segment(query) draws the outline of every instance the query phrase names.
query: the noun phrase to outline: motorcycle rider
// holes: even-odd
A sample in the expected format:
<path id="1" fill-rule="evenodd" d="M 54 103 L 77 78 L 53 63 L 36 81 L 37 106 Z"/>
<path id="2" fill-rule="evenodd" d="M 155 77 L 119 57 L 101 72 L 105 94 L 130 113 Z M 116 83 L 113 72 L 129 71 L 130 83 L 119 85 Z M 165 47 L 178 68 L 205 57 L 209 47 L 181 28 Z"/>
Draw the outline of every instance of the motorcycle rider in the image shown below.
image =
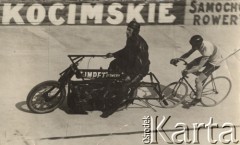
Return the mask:
<path id="1" fill-rule="evenodd" d="M 196 89 L 197 92 L 196 97 L 191 103 L 191 105 L 195 105 L 199 102 L 201 101 L 203 85 L 203 83 L 214 71 L 220 67 L 220 63 L 222 59 L 221 53 L 220 52 L 217 46 L 210 42 L 205 40 L 203 40 L 202 36 L 198 35 L 193 35 L 195 36 L 192 36 L 189 42 L 190 43 L 192 47 L 187 53 L 183 54 L 180 58 L 184 59 L 188 58 L 191 54 L 198 50 L 202 56 L 199 57 L 195 59 L 187 65 L 186 69 L 181 72 L 184 76 L 190 73 L 197 75 L 197 78 L 195 79 Z M 178 63 L 178 58 L 177 58 L 170 60 L 170 63 L 176 65 L 177 61 Z M 203 68 L 204 67 L 203 72 L 202 70 L 199 74 L 199 70 Z"/>
<path id="2" fill-rule="evenodd" d="M 148 50 L 148 45 L 144 39 L 139 35 L 140 28 L 140 24 L 139 23 L 135 21 L 131 21 L 128 25 L 126 33 L 127 37 L 127 39 L 126 44 L 124 48 L 118 51 L 113 53 L 109 53 L 106 55 L 108 58 L 112 57 L 116 58 L 110 63 L 109 67 L 109 71 L 118 71 L 123 72 L 128 75 L 127 78 L 129 80 L 140 80 L 148 73 L 150 64 Z"/>
<path id="3" fill-rule="evenodd" d="M 126 75 L 125 80 L 126 83 L 122 89 L 123 95 L 125 91 L 126 93 L 126 88 L 131 87 L 133 87 L 139 83 L 142 79 L 148 73 L 150 64 L 148 50 L 148 45 L 144 39 L 139 35 L 140 29 L 140 24 L 137 22 L 133 20 L 127 26 L 126 34 L 127 38 L 126 44 L 124 48 L 118 51 L 113 53 L 109 53 L 106 55 L 108 59 L 109 58 L 114 57 L 115 59 L 110 63 L 109 67 L 109 71 L 123 72 Z M 106 117 L 112 114 L 117 108 L 117 107 L 113 109 L 106 112 L 103 112 L 102 117 Z"/>

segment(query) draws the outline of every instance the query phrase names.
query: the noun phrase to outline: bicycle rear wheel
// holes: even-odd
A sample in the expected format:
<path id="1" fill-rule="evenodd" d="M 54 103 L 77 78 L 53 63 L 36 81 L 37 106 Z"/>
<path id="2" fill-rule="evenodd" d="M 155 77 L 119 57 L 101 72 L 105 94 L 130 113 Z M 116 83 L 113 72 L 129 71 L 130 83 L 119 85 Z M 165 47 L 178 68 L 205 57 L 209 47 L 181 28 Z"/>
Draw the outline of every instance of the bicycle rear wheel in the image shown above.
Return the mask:
<path id="1" fill-rule="evenodd" d="M 182 82 L 174 82 L 165 87 L 162 91 L 162 98 L 163 96 L 162 100 L 160 97 L 160 102 L 159 100 L 160 105 L 166 108 L 171 108 L 175 107 L 184 101 L 184 98 L 187 96 L 188 88 L 186 84 Z"/>
<path id="2" fill-rule="evenodd" d="M 210 107 L 215 106 L 222 102 L 222 101 L 226 99 L 226 98 L 229 94 L 232 86 L 230 79 L 224 76 L 221 76 L 214 78 L 207 82 L 203 87 L 203 91 L 201 100 L 201 104 L 206 107 Z"/>

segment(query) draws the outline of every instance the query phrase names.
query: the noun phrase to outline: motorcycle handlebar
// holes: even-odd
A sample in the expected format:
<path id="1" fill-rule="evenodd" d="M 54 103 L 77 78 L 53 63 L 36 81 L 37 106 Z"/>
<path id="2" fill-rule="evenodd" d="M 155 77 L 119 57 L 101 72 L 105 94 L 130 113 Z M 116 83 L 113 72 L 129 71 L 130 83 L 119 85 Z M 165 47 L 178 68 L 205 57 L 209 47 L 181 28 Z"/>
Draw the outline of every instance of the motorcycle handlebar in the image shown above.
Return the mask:
<path id="1" fill-rule="evenodd" d="M 106 55 L 68 55 L 69 58 L 73 64 L 77 63 L 83 59 L 83 58 L 88 57 L 106 57 Z"/>
<path id="2" fill-rule="evenodd" d="M 68 55 L 68 57 L 106 57 L 106 55 Z"/>

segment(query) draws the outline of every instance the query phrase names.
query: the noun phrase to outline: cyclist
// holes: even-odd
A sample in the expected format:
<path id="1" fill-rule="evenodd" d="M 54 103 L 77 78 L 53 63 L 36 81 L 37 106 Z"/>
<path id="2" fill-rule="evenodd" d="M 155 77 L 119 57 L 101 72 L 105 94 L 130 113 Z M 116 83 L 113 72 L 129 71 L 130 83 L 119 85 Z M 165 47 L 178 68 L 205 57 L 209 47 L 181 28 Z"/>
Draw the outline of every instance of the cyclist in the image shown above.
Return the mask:
<path id="1" fill-rule="evenodd" d="M 216 70 L 220 67 L 220 63 L 219 63 L 222 59 L 221 53 L 220 52 L 217 46 L 212 43 L 208 41 L 203 40 L 202 36 L 198 35 L 193 35 L 195 36 L 192 36 L 189 42 L 190 43 L 192 47 L 187 53 L 183 54 L 180 58 L 184 59 L 188 58 L 191 54 L 197 50 L 199 51 L 202 56 L 195 59 L 187 65 L 186 69 L 183 70 L 182 73 L 185 76 L 190 73 L 197 75 L 197 78 L 195 79 L 196 89 L 197 92 L 196 97 L 191 103 L 191 105 L 195 105 L 199 102 L 201 101 L 202 92 L 203 86 L 203 82 Z M 177 58 L 170 60 L 170 63 L 175 65 L 179 62 L 178 58 Z M 203 71 L 199 71 L 204 67 Z"/>
<path id="2" fill-rule="evenodd" d="M 148 50 L 148 45 L 144 39 L 139 35 L 140 29 L 140 24 L 137 22 L 133 20 L 127 26 L 126 34 L 127 38 L 126 44 L 124 48 L 118 51 L 113 53 L 109 53 L 106 55 L 108 59 L 112 57 L 116 58 L 110 63 L 108 70 L 111 71 L 123 72 L 126 76 L 125 78 L 125 82 L 126 82 L 122 89 L 123 94 L 126 94 L 126 88 L 136 86 L 147 73 L 148 73 L 150 64 Z M 114 112 L 110 110 L 110 112 L 103 114 L 102 117 L 106 117 L 112 113 Z M 119 95 L 123 97 L 125 96 L 121 95 Z"/>

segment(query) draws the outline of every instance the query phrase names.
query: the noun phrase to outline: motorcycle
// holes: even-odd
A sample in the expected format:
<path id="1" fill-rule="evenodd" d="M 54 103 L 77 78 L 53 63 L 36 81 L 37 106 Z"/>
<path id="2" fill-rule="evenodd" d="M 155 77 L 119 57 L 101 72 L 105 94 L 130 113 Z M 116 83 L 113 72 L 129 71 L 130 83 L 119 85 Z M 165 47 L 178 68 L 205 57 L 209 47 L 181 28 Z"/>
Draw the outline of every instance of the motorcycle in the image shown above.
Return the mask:
<path id="1" fill-rule="evenodd" d="M 67 97 L 67 103 L 69 108 L 75 112 L 84 112 L 88 110 L 105 110 L 112 107 L 118 103 L 128 102 L 130 99 L 128 98 L 133 98 L 134 92 L 136 88 L 128 87 L 124 95 L 125 97 L 123 99 L 123 90 L 118 88 L 124 88 L 124 79 L 125 75 L 121 72 L 113 72 L 106 69 L 79 69 L 78 66 L 81 61 L 85 58 L 106 57 L 105 55 L 68 55 L 71 62 L 70 66 L 60 73 L 60 77 L 57 81 L 53 80 L 49 80 L 38 84 L 32 88 L 27 97 L 27 105 L 30 110 L 35 113 L 48 113 L 53 111 L 61 105 Z M 75 76 L 78 79 L 76 80 L 71 79 Z"/>

